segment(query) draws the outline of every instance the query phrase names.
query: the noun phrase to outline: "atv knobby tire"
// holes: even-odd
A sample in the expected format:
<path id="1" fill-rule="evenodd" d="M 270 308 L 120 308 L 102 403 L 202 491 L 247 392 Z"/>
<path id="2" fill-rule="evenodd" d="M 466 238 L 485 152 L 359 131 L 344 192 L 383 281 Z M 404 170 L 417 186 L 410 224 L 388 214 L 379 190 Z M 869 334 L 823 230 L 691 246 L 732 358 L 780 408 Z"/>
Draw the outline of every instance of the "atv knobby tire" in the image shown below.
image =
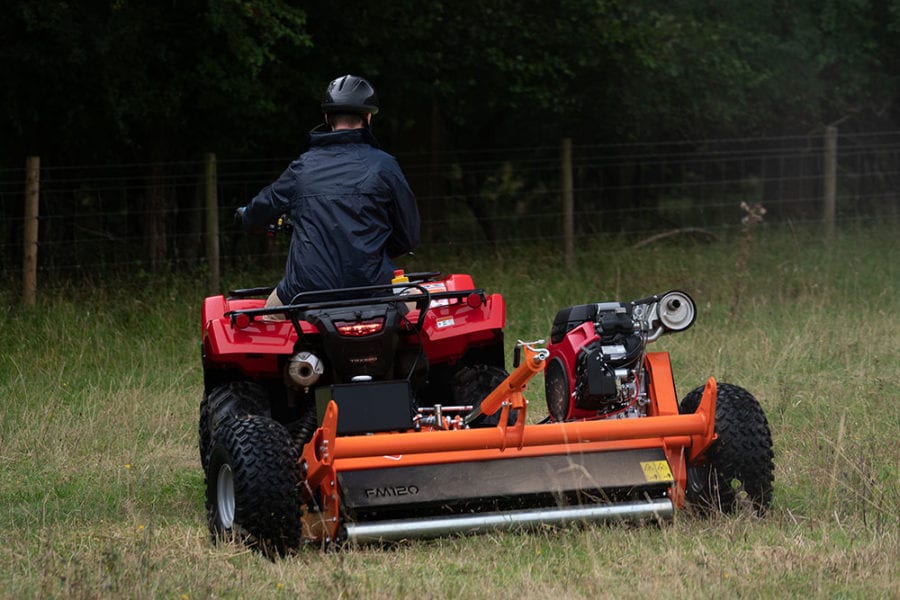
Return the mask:
<path id="1" fill-rule="evenodd" d="M 720 382 L 717 386 L 717 404 L 715 422 L 716 440 L 706 452 L 704 464 L 688 465 L 686 499 L 688 503 L 704 512 L 717 511 L 729 513 L 746 504 L 759 515 L 763 515 L 771 503 L 774 477 L 774 455 L 770 430 L 764 412 L 754 396 L 742 387 Z M 700 387 L 687 394 L 680 404 L 680 413 L 694 413 L 699 405 L 704 388 Z"/>
<path id="2" fill-rule="evenodd" d="M 461 368 L 454 376 L 451 381 L 454 402 L 459 405 L 465 405 L 478 406 L 484 398 L 507 378 L 508 374 L 503 368 L 487 365 L 475 365 Z M 471 427 L 488 427 L 497 426 L 502 409 L 490 415 L 482 415 L 471 422 Z M 509 426 L 515 424 L 518 411 L 510 411 L 508 422 Z"/>
<path id="3" fill-rule="evenodd" d="M 252 415 L 237 417 L 226 417 L 213 432 L 206 486 L 206 503 L 209 528 L 214 540 L 231 538 L 261 550 L 268 555 L 281 555 L 299 545 L 301 533 L 298 454 L 289 432 L 279 423 L 268 417 Z"/>
<path id="4" fill-rule="evenodd" d="M 198 429 L 199 437 L 199 450 L 202 467 L 205 473 L 208 466 L 212 432 L 222 420 L 230 416 L 262 415 L 269 416 L 270 412 L 268 394 L 265 388 L 252 382 L 236 381 L 216 387 L 203 396 L 200 405 L 199 425 Z"/>

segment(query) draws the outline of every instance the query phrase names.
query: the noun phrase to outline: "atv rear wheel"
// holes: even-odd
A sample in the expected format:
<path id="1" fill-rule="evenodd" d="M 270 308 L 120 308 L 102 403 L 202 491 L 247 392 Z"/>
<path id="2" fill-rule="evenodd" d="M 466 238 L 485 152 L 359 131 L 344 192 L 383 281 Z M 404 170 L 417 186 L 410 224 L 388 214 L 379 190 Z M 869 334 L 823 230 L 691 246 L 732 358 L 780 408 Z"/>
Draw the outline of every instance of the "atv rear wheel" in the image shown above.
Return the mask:
<path id="1" fill-rule="evenodd" d="M 477 406 L 498 386 L 509 376 L 503 368 L 481 364 L 462 368 L 452 377 L 451 386 L 454 402 L 459 405 L 466 405 Z M 500 422 L 501 409 L 491 415 L 482 415 L 471 422 L 471 427 L 494 427 Z M 510 411 L 508 424 L 512 425 L 516 423 L 518 411 Z"/>
<path id="2" fill-rule="evenodd" d="M 206 503 L 209 528 L 214 540 L 232 538 L 262 550 L 266 555 L 280 555 L 298 546 L 301 534 L 298 453 L 288 431 L 279 423 L 267 417 L 251 415 L 240 417 L 228 417 L 220 423 L 213 434 L 206 485 Z"/>
<path id="3" fill-rule="evenodd" d="M 270 413 L 268 394 L 265 388 L 252 382 L 235 381 L 212 389 L 209 393 L 205 393 L 200 404 L 198 434 L 199 432 L 199 450 L 202 467 L 205 473 L 208 466 L 212 432 L 223 419 L 229 416 L 264 415 L 269 417 Z"/>
<path id="4" fill-rule="evenodd" d="M 770 430 L 764 412 L 754 396 L 742 387 L 720 382 L 717 386 L 717 401 L 715 429 L 718 438 L 706 452 L 704 464 L 688 465 L 687 502 L 705 512 L 717 510 L 727 514 L 746 504 L 759 515 L 763 515 L 771 503 L 774 475 L 774 455 Z M 700 387 L 687 394 L 680 404 L 680 413 L 694 413 L 699 405 L 704 388 Z"/>
<path id="5" fill-rule="evenodd" d="M 209 421 L 210 416 L 208 395 L 204 393 L 199 409 L 199 422 L 198 426 L 199 450 L 200 458 L 202 467 L 205 475 L 208 466 L 209 452 L 211 441 Z"/>

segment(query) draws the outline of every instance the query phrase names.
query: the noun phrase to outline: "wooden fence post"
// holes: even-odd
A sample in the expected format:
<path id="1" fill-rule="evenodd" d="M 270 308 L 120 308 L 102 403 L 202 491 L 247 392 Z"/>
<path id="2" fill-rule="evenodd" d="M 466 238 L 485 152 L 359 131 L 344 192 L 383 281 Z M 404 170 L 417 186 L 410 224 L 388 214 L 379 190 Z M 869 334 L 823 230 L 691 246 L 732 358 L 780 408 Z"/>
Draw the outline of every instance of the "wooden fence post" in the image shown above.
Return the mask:
<path id="1" fill-rule="evenodd" d="M 207 262 L 209 266 L 209 287 L 211 295 L 221 292 L 220 279 L 219 223 L 217 180 L 217 170 L 216 155 L 212 153 L 207 153 L 205 163 L 205 200 L 206 228 L 205 249 Z"/>
<path id="2" fill-rule="evenodd" d="M 565 255 L 565 265 L 567 269 L 572 270 L 575 264 L 574 249 L 574 204 L 572 154 L 572 141 L 570 137 L 562 139 L 561 158 L 563 213 L 564 223 L 563 227 Z"/>
<path id="3" fill-rule="evenodd" d="M 825 130 L 824 172 L 824 196 L 823 215 L 826 239 L 833 240 L 835 233 L 835 228 L 837 185 L 837 143 L 838 129 L 833 126 L 827 126 Z"/>
<path id="4" fill-rule="evenodd" d="M 23 303 L 27 306 L 34 306 L 36 298 L 39 222 L 40 157 L 32 156 L 26 158 L 26 176 L 24 216 L 23 251 L 23 272 L 22 295 Z"/>

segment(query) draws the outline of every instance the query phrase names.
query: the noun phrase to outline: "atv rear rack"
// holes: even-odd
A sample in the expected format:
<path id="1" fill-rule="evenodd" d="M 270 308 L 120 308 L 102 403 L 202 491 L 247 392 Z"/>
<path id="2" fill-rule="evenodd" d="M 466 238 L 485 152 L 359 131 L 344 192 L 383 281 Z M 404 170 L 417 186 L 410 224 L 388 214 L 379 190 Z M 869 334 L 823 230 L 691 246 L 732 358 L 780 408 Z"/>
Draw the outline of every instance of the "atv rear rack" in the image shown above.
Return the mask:
<path id="1" fill-rule="evenodd" d="M 368 286 L 319 291 L 303 292 L 295 296 L 290 304 L 273 307 L 250 308 L 228 311 L 223 315 L 229 318 L 232 326 L 240 328 L 246 327 L 258 317 L 273 315 L 287 315 L 287 320 L 295 321 L 295 327 L 300 330 L 298 319 L 306 311 L 334 308 L 345 308 L 366 305 L 392 304 L 400 302 L 415 304 L 416 314 L 415 328 L 421 328 L 427 311 L 425 309 L 435 303 L 451 301 L 465 302 L 472 308 L 486 304 L 486 295 L 483 289 L 475 289 L 444 291 L 433 291 L 422 285 L 415 283 Z M 243 299 L 269 295 L 275 288 L 265 287 L 229 291 L 229 299 Z M 412 293 L 400 294 L 411 289 Z"/>

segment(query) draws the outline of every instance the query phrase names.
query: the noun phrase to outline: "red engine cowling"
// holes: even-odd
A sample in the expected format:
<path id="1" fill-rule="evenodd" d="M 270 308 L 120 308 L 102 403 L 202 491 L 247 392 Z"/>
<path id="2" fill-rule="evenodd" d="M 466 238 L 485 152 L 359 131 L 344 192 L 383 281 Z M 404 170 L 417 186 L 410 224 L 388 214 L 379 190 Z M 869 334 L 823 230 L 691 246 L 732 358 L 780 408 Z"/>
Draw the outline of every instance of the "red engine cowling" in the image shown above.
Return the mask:
<path id="1" fill-rule="evenodd" d="M 614 302 L 572 306 L 558 312 L 551 333 L 550 355 L 545 372 L 545 386 L 548 409 L 552 418 L 557 421 L 576 419 L 607 418 L 632 408 L 642 395 L 640 380 L 641 361 L 645 341 L 634 318 L 632 305 Z"/>

